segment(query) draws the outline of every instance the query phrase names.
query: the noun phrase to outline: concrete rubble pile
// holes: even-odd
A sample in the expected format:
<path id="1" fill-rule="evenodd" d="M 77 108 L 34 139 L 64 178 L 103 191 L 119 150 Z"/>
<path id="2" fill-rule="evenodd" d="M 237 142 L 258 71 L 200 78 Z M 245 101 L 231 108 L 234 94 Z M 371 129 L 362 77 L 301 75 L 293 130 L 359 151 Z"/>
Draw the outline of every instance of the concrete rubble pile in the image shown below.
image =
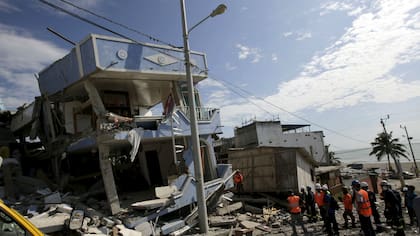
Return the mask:
<path id="1" fill-rule="evenodd" d="M 48 186 L 36 178 L 25 177 L 25 181 L 17 181 L 18 191 L 25 194 L 18 195 L 19 200 L 5 200 L 5 202 L 26 217 L 47 235 L 62 235 L 70 233 L 79 235 L 182 235 L 199 233 L 197 208 L 182 209 L 176 214 L 172 214 L 139 224 L 134 227 L 132 222 L 143 214 L 159 210 L 160 205 L 152 203 L 145 207 L 143 211 L 138 208 L 138 203 L 132 203 L 129 208 L 116 215 L 111 215 L 106 200 L 88 196 L 89 194 L 80 195 L 76 196 L 69 192 L 65 193 L 51 190 Z M 217 235 L 221 234 L 250 235 L 254 231 L 269 233 L 280 232 L 280 227 L 287 222 L 289 215 L 285 211 L 272 208 L 256 207 L 236 200 L 233 193 L 222 191 L 212 194 L 207 200 L 210 232 Z"/>

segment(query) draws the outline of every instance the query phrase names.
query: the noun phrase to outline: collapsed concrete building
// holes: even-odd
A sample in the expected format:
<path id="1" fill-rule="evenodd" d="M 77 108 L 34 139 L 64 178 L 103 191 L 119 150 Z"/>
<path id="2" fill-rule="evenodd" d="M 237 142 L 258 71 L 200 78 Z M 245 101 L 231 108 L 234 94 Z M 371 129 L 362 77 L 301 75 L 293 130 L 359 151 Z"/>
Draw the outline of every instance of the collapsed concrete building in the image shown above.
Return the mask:
<path id="1" fill-rule="evenodd" d="M 19 109 L 13 117 L 11 123 L 11 130 L 18 139 L 23 151 L 22 164 L 27 173 L 42 170 L 56 185 L 60 189 L 70 188 L 78 184 L 80 192 L 86 193 L 91 186 L 99 182 L 103 183 L 110 213 L 115 214 L 121 212 L 120 194 L 127 191 L 150 190 L 156 195 L 152 202 L 137 203 L 134 207 L 146 209 L 151 205 L 160 210 L 148 212 L 140 217 L 133 217 L 126 224 L 130 229 L 141 223 L 190 205 L 196 202 L 196 185 L 192 147 L 184 57 L 183 50 L 159 45 L 143 44 L 124 39 L 98 35 L 90 35 L 78 44 L 68 54 L 39 73 L 38 80 L 41 96 L 35 98 L 34 102 Z M 221 132 L 219 109 L 202 107 L 198 91 L 195 89 L 195 96 L 204 179 L 204 190 L 206 198 L 219 189 L 232 187 L 232 169 L 230 164 L 217 164 L 213 149 L 213 136 Z M 192 74 L 195 85 L 207 77 L 207 67 L 206 58 L 203 53 L 191 52 Z"/>

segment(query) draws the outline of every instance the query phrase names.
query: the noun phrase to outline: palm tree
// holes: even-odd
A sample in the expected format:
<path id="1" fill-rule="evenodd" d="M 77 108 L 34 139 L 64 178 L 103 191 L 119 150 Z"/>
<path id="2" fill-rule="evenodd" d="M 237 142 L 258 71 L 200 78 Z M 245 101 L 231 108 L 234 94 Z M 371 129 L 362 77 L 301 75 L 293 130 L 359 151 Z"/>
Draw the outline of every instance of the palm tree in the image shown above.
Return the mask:
<path id="1" fill-rule="evenodd" d="M 335 156 L 335 152 L 328 152 L 329 162 L 333 165 L 337 165 L 337 166 L 341 164 L 341 162 L 340 158 Z"/>
<path id="2" fill-rule="evenodd" d="M 368 155 L 375 155 L 380 162 L 385 155 L 389 158 L 389 156 L 394 160 L 395 165 L 397 169 L 397 173 L 399 176 L 402 188 L 405 185 L 404 178 L 403 178 L 401 165 L 399 160 L 400 156 L 404 157 L 408 159 L 404 145 L 400 143 L 398 138 L 392 138 L 392 132 L 388 133 L 383 132 L 379 133 L 374 142 L 371 143 L 372 147 L 372 151 Z M 389 165 L 390 167 L 389 159 L 388 160 Z"/>

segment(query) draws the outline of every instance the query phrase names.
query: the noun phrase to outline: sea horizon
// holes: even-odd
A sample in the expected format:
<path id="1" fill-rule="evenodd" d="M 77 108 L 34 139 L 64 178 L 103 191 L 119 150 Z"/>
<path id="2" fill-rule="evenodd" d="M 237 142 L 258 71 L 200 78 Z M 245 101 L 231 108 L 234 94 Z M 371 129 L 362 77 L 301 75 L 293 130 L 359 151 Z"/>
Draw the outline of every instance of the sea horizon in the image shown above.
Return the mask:
<path id="1" fill-rule="evenodd" d="M 335 157 L 343 163 L 352 164 L 350 163 L 387 163 L 387 158 L 385 155 L 380 162 L 378 162 L 376 156 L 372 155 L 371 157 L 369 154 L 372 150 L 372 147 L 368 147 L 364 148 L 352 149 L 335 151 Z M 417 163 L 420 161 L 420 143 L 412 143 L 413 152 Z M 413 162 L 413 158 L 408 143 L 404 144 L 406 148 L 407 152 L 407 156 L 409 160 L 404 157 L 400 157 L 400 162 Z M 391 164 L 393 161 L 391 158 Z"/>

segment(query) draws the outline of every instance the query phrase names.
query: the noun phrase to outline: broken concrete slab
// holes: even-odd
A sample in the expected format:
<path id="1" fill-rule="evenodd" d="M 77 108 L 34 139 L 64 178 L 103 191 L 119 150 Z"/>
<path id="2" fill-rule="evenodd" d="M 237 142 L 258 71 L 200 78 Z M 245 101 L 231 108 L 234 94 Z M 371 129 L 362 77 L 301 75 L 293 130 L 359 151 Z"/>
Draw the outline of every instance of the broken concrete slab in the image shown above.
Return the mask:
<path id="1" fill-rule="evenodd" d="M 142 233 L 135 230 L 129 229 L 125 227 L 125 226 L 121 224 L 122 225 L 117 225 L 113 228 L 117 228 L 118 230 L 118 235 L 131 236 L 140 236 L 144 235 Z"/>
<path id="2" fill-rule="evenodd" d="M 164 235 L 166 235 L 177 230 L 183 228 L 181 227 L 185 226 L 185 222 L 182 220 L 175 220 L 170 222 L 169 222 L 165 224 L 161 227 L 161 233 Z"/>
<path id="3" fill-rule="evenodd" d="M 73 230 L 80 229 L 82 227 L 83 223 L 84 215 L 84 211 L 80 210 L 74 210 L 71 215 L 69 223 L 69 229 Z"/>
<path id="4" fill-rule="evenodd" d="M 162 199 L 169 198 L 175 193 L 178 191 L 177 187 L 173 185 L 169 186 L 167 186 L 157 187 L 155 189 L 155 193 L 156 197 Z"/>
<path id="5" fill-rule="evenodd" d="M 236 202 L 236 203 L 228 205 L 226 205 L 221 208 L 217 208 L 217 214 L 220 215 L 224 215 L 229 214 L 242 208 L 243 206 L 242 202 Z"/>
<path id="6" fill-rule="evenodd" d="M 70 214 L 64 213 L 60 213 L 58 212 L 52 215 L 49 215 L 50 212 L 45 212 L 29 219 L 32 223 L 44 233 L 51 233 L 61 231 L 65 229 L 65 223 L 69 218 L 70 220 Z"/>
<path id="7" fill-rule="evenodd" d="M 148 222 L 145 222 L 141 223 L 134 228 L 136 231 L 143 232 L 141 233 L 145 236 L 155 235 L 154 233 L 154 229 L 152 225 Z"/>
<path id="8" fill-rule="evenodd" d="M 246 221 L 241 221 L 240 224 L 242 227 L 249 229 L 254 229 L 258 226 L 262 224 L 256 222 L 245 220 Z"/>
<path id="9" fill-rule="evenodd" d="M 59 212 L 71 214 L 73 210 L 73 209 L 70 205 L 66 204 L 60 204 L 58 205 L 57 206 L 57 211 Z"/>
<path id="10" fill-rule="evenodd" d="M 62 201 L 61 196 L 59 192 L 55 192 L 49 195 L 44 198 L 44 203 L 47 204 L 58 204 L 62 203 Z"/>
<path id="11" fill-rule="evenodd" d="M 191 229 L 192 228 L 188 225 L 185 226 L 178 230 L 174 231 L 168 235 L 172 236 L 178 236 L 182 235 L 187 232 L 187 231 Z"/>
<path id="12" fill-rule="evenodd" d="M 234 216 L 210 216 L 209 219 L 209 225 L 213 227 L 223 226 L 227 226 L 234 225 L 237 223 L 237 218 Z"/>
<path id="13" fill-rule="evenodd" d="M 170 200 L 166 198 L 164 199 L 156 199 L 139 202 L 138 202 L 131 204 L 131 207 L 134 209 L 146 210 L 149 209 L 154 209 L 162 207 L 168 204 L 170 201 Z"/>

